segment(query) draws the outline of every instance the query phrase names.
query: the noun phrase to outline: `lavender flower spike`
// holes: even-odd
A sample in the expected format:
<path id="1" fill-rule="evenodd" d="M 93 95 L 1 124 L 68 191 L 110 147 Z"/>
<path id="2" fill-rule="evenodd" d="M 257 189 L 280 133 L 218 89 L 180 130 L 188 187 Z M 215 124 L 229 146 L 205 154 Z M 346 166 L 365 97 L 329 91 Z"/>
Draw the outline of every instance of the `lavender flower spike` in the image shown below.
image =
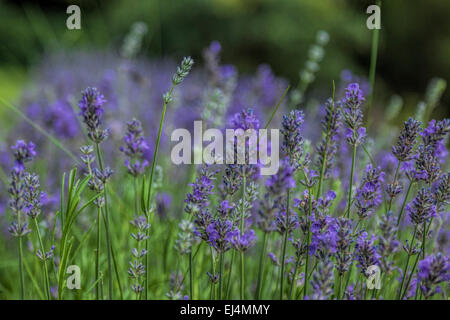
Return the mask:
<path id="1" fill-rule="evenodd" d="M 420 261 L 418 265 L 418 275 L 420 282 L 420 288 L 426 300 L 427 299 L 433 296 L 433 295 L 442 291 L 438 285 L 441 283 L 448 282 L 450 279 L 450 262 L 448 257 L 440 253 L 435 254 L 437 255 L 431 255 Z"/>
<path id="2" fill-rule="evenodd" d="M 404 127 L 401 132 L 398 139 L 396 145 L 392 147 L 392 152 L 399 161 L 406 161 L 411 160 L 412 156 L 412 151 L 415 144 L 416 137 L 420 130 L 421 122 L 410 117 L 407 121 L 404 122 Z"/>
<path id="3" fill-rule="evenodd" d="M 33 160 L 33 158 L 38 154 L 35 150 L 35 144 L 31 141 L 27 143 L 26 142 L 22 140 L 18 140 L 14 146 L 11 146 L 11 150 L 13 150 L 13 152 L 15 160 L 14 165 L 14 169 L 17 171 L 24 171 L 25 169 L 25 163 Z"/>
<path id="4" fill-rule="evenodd" d="M 341 101 L 343 108 L 344 114 L 343 114 L 347 128 L 345 135 L 349 144 L 358 146 L 362 142 L 366 135 L 366 129 L 362 126 L 363 122 L 363 113 L 361 107 L 362 102 L 365 100 L 363 96 L 363 92 L 360 88 L 358 83 L 352 83 L 347 86 L 346 91 L 345 98 Z"/>
<path id="5" fill-rule="evenodd" d="M 134 119 L 127 123 L 127 132 L 124 138 L 124 146 L 120 146 L 120 151 L 124 153 L 127 157 L 125 164 L 128 170 L 128 173 L 135 177 L 142 175 L 145 169 L 148 165 L 148 161 L 142 159 L 144 152 L 149 148 L 146 142 L 145 143 L 144 135 L 141 123 L 139 120 Z"/>
<path id="6" fill-rule="evenodd" d="M 357 240 L 355 248 L 355 257 L 358 262 L 358 266 L 361 270 L 362 274 L 363 274 L 367 277 L 369 276 L 368 269 L 371 265 L 380 265 L 380 256 L 378 253 L 374 244 L 376 237 L 373 235 L 369 238 L 368 234 L 365 231 Z"/>
<path id="7" fill-rule="evenodd" d="M 83 122 L 87 125 L 88 136 L 94 143 L 98 144 L 104 141 L 108 136 L 108 130 L 101 127 L 102 123 L 101 119 L 104 111 L 102 107 L 106 101 L 101 93 L 95 88 L 88 87 L 87 89 L 82 92 L 82 97 L 78 104 L 81 111 L 80 114 L 83 118 Z"/>

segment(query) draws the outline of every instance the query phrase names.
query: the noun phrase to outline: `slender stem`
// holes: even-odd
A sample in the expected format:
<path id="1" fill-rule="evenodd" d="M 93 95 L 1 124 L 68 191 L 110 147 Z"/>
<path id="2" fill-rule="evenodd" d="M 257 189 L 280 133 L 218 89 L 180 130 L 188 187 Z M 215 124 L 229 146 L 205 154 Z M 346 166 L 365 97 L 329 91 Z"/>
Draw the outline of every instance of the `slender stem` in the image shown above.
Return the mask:
<path id="1" fill-rule="evenodd" d="M 370 118 L 370 113 L 372 105 L 374 93 L 375 79 L 378 48 L 379 38 L 379 29 L 375 28 L 373 31 L 372 38 L 371 59 L 370 62 L 369 81 L 371 90 L 368 103 L 367 114 L 367 124 L 369 124 Z M 381 0 L 377 0 L 377 4 L 380 8 L 381 5 Z"/>
<path id="2" fill-rule="evenodd" d="M 224 254 L 225 253 L 221 252 L 219 254 L 219 300 L 222 300 L 223 278 L 223 270 L 224 258 Z"/>
<path id="3" fill-rule="evenodd" d="M 243 169 L 243 181 L 242 198 L 241 219 L 240 223 L 240 227 L 241 235 L 243 235 L 245 231 L 245 213 L 246 191 L 246 177 L 245 166 Z M 244 251 L 241 250 L 240 253 L 241 266 L 241 270 L 240 295 L 241 300 L 244 299 L 245 293 L 245 268 L 244 255 Z"/>
<path id="4" fill-rule="evenodd" d="M 50 295 L 49 277 L 47 263 L 45 253 L 46 255 L 45 247 L 44 247 L 39 227 L 36 218 L 33 219 L 37 233 L 39 242 L 40 245 L 43 258 L 44 270 L 44 281 L 47 298 L 49 300 L 50 300 L 51 294 Z"/>
<path id="5" fill-rule="evenodd" d="M 353 178 L 354 174 L 354 170 L 356 154 L 356 144 L 353 144 L 352 157 L 351 172 L 349 184 L 348 204 L 347 211 L 347 218 L 351 217 L 350 216 L 351 201 L 352 195 Z"/>
<path id="6" fill-rule="evenodd" d="M 107 184 L 105 181 L 104 186 L 104 191 L 103 195 L 104 199 L 104 206 L 102 207 L 104 215 L 105 228 L 106 232 L 107 251 L 108 271 L 108 296 L 111 301 L 113 298 L 113 272 L 112 268 L 111 247 L 111 240 L 109 224 L 108 200 L 107 193 Z M 104 168 L 103 159 L 100 148 L 100 144 L 96 143 L 96 149 L 98 160 L 98 164 L 101 171 L 103 172 Z"/>
<path id="7" fill-rule="evenodd" d="M 267 243 L 268 233 L 264 232 L 263 236 L 263 240 L 261 252 L 259 262 L 258 276 L 257 280 L 256 295 L 256 300 L 259 300 L 261 295 L 261 285 L 262 275 L 264 271 L 265 251 L 266 253 Z"/>
<path id="8" fill-rule="evenodd" d="M 24 282 L 23 263 L 23 257 L 22 240 L 22 236 L 19 236 L 18 239 L 19 262 L 19 267 L 20 287 L 20 299 L 24 301 Z M 19 229 L 21 226 L 21 212 L 19 212 L 21 211 L 17 212 L 17 225 Z"/>
<path id="9" fill-rule="evenodd" d="M 286 206 L 286 213 L 285 226 L 283 243 L 282 248 L 282 259 L 281 263 L 280 280 L 280 300 L 284 299 L 283 298 L 284 277 L 285 256 L 286 254 L 287 241 L 289 232 L 288 233 L 289 219 L 289 211 L 290 193 L 290 189 L 287 189 Z"/>
<path id="10" fill-rule="evenodd" d="M 245 299 L 245 266 L 244 253 L 242 250 L 240 253 L 241 271 L 241 281 L 240 292 L 240 296 L 241 300 Z"/>
<path id="11" fill-rule="evenodd" d="M 401 222 L 402 218 L 402 217 L 407 201 L 409 195 L 413 184 L 413 181 L 410 181 L 405 197 L 402 204 L 401 209 L 398 216 L 397 222 L 397 226 L 398 228 Z"/>
<path id="12" fill-rule="evenodd" d="M 215 268 L 214 254 L 213 249 L 214 248 L 210 247 L 211 258 L 212 272 L 213 277 L 215 277 L 216 273 Z M 212 280 L 211 282 L 211 299 L 214 300 L 215 298 L 215 284 Z"/>
<path id="13" fill-rule="evenodd" d="M 331 125 L 331 121 L 333 117 L 334 107 L 334 106 L 335 84 L 333 80 L 333 91 L 331 103 L 331 113 L 329 116 L 329 120 L 328 122 L 326 135 L 325 142 L 325 147 L 324 147 L 322 163 L 320 173 L 318 184 L 317 194 L 316 195 L 316 199 L 318 199 L 321 193 L 322 183 L 326 166 L 327 160 L 327 153 L 329 140 L 329 136 Z"/>
<path id="14" fill-rule="evenodd" d="M 402 162 L 400 161 L 399 160 L 395 171 L 394 179 L 393 183 L 396 184 L 398 176 L 400 166 Z M 390 211 L 392 204 L 393 198 L 391 197 L 389 201 L 388 210 L 389 211 Z"/>
<path id="15" fill-rule="evenodd" d="M 96 253 L 96 259 L 95 263 L 96 279 L 97 280 L 96 287 L 96 298 L 98 301 L 101 297 L 102 298 L 100 285 L 101 285 L 100 281 L 98 281 L 100 278 L 100 260 L 101 240 L 101 209 L 102 208 L 98 207 L 97 212 L 97 233 L 96 246 L 97 244 Z"/>
<path id="16" fill-rule="evenodd" d="M 342 280 L 342 276 L 339 272 L 338 277 L 337 286 L 337 290 L 336 297 L 338 301 L 340 298 L 341 292 Z"/>
<path id="17" fill-rule="evenodd" d="M 308 282 L 309 276 L 308 272 L 309 262 L 309 255 L 310 237 L 311 221 L 312 205 L 311 188 L 308 189 L 309 199 L 308 218 L 307 243 L 306 252 L 305 273 L 303 296 L 303 300 L 304 299 L 307 293 Z"/>
<path id="18" fill-rule="evenodd" d="M 407 275 L 407 271 L 411 255 L 408 251 L 408 255 L 406 263 L 404 269 L 401 284 L 399 289 L 398 298 L 399 299 L 403 298 L 402 294 L 403 286 L 405 279 Z M 411 245 L 410 247 L 412 250 L 414 243 L 414 241 L 416 236 L 417 228 L 417 224 L 415 227 L 411 241 Z M 405 292 L 407 290 L 407 286 L 406 288 Z"/>
<path id="19" fill-rule="evenodd" d="M 231 286 L 231 279 L 233 268 L 236 251 L 234 250 L 232 250 L 232 255 L 230 263 L 230 267 L 228 275 L 227 286 L 226 298 L 228 299 L 230 294 Z"/>
<path id="20" fill-rule="evenodd" d="M 408 276 L 408 281 L 406 283 L 405 289 L 402 296 L 401 297 L 402 300 L 404 296 L 405 296 L 408 289 L 408 287 L 411 281 L 417 265 L 418 261 L 420 258 L 420 253 L 418 253 L 410 274 L 409 278 Z"/>
<path id="21" fill-rule="evenodd" d="M 301 257 L 301 255 L 300 254 L 297 258 L 294 271 L 292 280 L 290 288 L 289 293 L 288 299 L 290 300 L 292 299 L 292 295 L 295 285 L 297 275 L 297 271 L 300 263 Z"/>
<path id="22" fill-rule="evenodd" d="M 147 197 L 147 201 L 146 205 L 147 205 L 146 211 L 147 223 L 150 224 L 150 214 L 152 190 L 155 169 L 157 161 L 157 156 L 161 137 L 164 120 L 167 106 L 168 102 L 168 99 L 164 99 L 163 110 L 162 110 L 156 143 L 153 155 L 151 171 L 149 181 L 149 187 Z M 146 271 L 145 286 L 145 299 L 148 299 L 149 293 L 149 288 L 148 281 L 150 274 L 149 269 L 150 259 L 150 255 L 147 255 L 145 262 Z M 172 83 L 171 87 L 168 93 L 169 98 L 171 96 L 175 87 L 175 83 Z M 149 247 L 149 237 L 145 240 L 146 242 L 146 249 L 148 253 Z M 146 231 L 147 238 L 149 236 L 149 227 Z"/>
<path id="23" fill-rule="evenodd" d="M 138 196 L 139 198 L 138 189 L 138 184 L 137 177 L 135 177 L 133 178 L 134 186 L 134 204 L 135 214 L 137 215 L 139 211 L 139 203 Z"/>
<path id="24" fill-rule="evenodd" d="M 189 273 L 190 281 L 189 285 L 190 299 L 193 299 L 193 260 L 192 249 L 191 252 L 189 254 Z"/>

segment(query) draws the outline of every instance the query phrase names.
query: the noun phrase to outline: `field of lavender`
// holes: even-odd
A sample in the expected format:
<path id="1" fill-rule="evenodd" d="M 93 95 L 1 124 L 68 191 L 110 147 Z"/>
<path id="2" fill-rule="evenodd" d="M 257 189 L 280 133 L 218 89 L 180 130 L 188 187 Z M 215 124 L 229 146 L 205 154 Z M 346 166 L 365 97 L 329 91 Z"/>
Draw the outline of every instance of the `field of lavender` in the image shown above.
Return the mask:
<path id="1" fill-rule="evenodd" d="M 17 120 L 13 123 L 1 123 L 8 130 L 0 144 L 0 299 L 272 299 L 293 300 L 448 299 L 450 278 L 449 237 L 450 174 L 447 148 L 450 119 L 431 119 L 446 87 L 445 79 L 433 78 L 415 111 L 400 121 L 402 102 L 398 96 L 388 102 L 380 121 L 374 121 L 372 82 L 345 70 L 329 87 L 328 97 L 309 97 L 304 92 L 313 85 L 329 39 L 328 32 L 320 31 L 310 49 L 297 86 L 290 86 L 287 80 L 276 77 L 268 65 L 260 65 L 254 74 L 240 74 L 235 66 L 221 63 L 221 54 L 225 49 L 217 40 L 204 49 L 201 62 L 185 57 L 179 62 L 168 59 L 150 61 L 136 57 L 146 26 L 137 22 L 126 39 L 119 54 L 103 51 L 83 50 L 48 54 L 32 71 L 29 84 L 17 104 L 0 97 L 1 113 Z M 221 129 L 280 129 L 280 157 L 278 173 L 268 176 L 260 175 L 261 163 L 229 164 L 175 165 L 171 159 L 171 133 L 178 128 L 193 130 L 194 120 L 202 120 L 205 127 Z"/>

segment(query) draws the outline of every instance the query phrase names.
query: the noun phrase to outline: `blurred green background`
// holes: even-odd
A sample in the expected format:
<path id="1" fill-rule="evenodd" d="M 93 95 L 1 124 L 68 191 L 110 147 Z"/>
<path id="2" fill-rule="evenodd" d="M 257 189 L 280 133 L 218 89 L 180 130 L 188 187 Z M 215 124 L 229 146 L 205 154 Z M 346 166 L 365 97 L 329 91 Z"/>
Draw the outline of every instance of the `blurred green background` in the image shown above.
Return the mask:
<path id="1" fill-rule="evenodd" d="M 93 0 L 78 1 L 74 0 L 32 1 L 0 0 L 0 96 L 12 100 L 18 97 L 27 79 L 27 73 L 33 65 L 39 63 L 42 55 L 49 51 L 85 48 L 100 48 L 117 51 L 134 21 L 144 21 L 150 27 L 144 45 L 144 54 L 151 58 L 166 56 L 178 59 L 186 54 L 200 59 L 202 50 L 214 40 L 220 41 L 223 48 L 223 62 L 237 65 L 240 72 L 254 72 L 258 64 L 267 63 L 272 67 L 276 75 L 287 78 L 294 85 L 298 82 L 299 72 L 304 66 L 310 45 L 314 43 L 317 31 L 326 30 L 331 36 L 314 85 L 315 90 L 330 91 L 332 80 L 338 80 L 343 69 L 348 69 L 362 77 L 368 77 L 372 31 L 366 28 L 366 8 L 377 1 L 313 0 L 114 0 L 97 1 Z M 397 0 L 382 2 L 381 18 L 382 26 L 378 59 L 374 109 L 383 108 L 392 94 L 402 95 L 406 110 L 412 111 L 423 97 L 430 78 L 439 77 L 448 80 L 450 73 L 450 18 L 450 1 L 434 0 Z M 69 31 L 66 27 L 66 7 L 71 4 L 80 5 L 82 29 L 78 31 Z M 442 117 L 448 110 L 450 96 L 447 91 L 443 97 L 441 106 L 435 110 L 435 116 Z"/>

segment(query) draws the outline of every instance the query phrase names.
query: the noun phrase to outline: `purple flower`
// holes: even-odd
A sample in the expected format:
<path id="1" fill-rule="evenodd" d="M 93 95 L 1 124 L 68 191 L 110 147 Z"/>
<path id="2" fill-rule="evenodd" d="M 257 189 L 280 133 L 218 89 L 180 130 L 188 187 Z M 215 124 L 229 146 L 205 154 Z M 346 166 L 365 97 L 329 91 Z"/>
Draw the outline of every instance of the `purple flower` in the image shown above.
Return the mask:
<path id="1" fill-rule="evenodd" d="M 282 120 L 282 124 L 281 133 L 283 136 L 283 140 L 281 148 L 283 152 L 287 155 L 293 164 L 297 158 L 298 160 L 301 156 L 303 151 L 303 139 L 301 135 L 301 128 L 303 124 L 304 120 L 304 113 L 300 110 L 292 110 L 288 115 L 284 115 Z"/>
<path id="2" fill-rule="evenodd" d="M 14 146 L 11 146 L 15 160 L 14 165 L 14 170 L 19 171 L 24 171 L 25 169 L 25 163 L 31 161 L 36 157 L 37 153 L 35 149 L 36 147 L 34 143 L 30 141 L 30 142 L 26 143 L 26 142 L 22 140 L 18 140 Z"/>
<path id="3" fill-rule="evenodd" d="M 417 225 L 423 224 L 425 222 L 436 215 L 436 207 L 434 203 L 434 200 L 431 193 L 429 189 L 422 188 L 418 192 L 416 196 L 412 202 L 407 205 L 406 209 L 412 222 Z"/>
<path id="4" fill-rule="evenodd" d="M 335 156 L 337 151 L 338 145 L 338 131 L 341 124 L 341 115 L 338 111 L 336 105 L 329 99 L 325 105 L 325 114 L 323 119 L 321 120 L 322 130 L 324 132 L 324 136 L 316 148 L 318 163 L 318 168 L 322 168 L 324 165 L 324 177 L 327 178 L 329 177 L 333 168 L 335 164 Z"/>
<path id="5" fill-rule="evenodd" d="M 208 197 L 213 193 L 214 184 L 213 183 L 215 172 L 208 171 L 208 167 L 204 166 L 201 170 L 200 175 L 197 177 L 195 182 L 190 184 L 192 188 L 192 192 L 187 194 L 186 202 L 185 212 L 192 213 L 206 207 L 209 203 Z"/>
<path id="6" fill-rule="evenodd" d="M 335 253 L 336 261 L 336 268 L 341 276 L 349 269 L 351 264 L 352 256 L 350 248 L 353 241 L 352 236 L 353 227 L 352 229 L 352 220 L 340 217 L 336 219 L 337 230 L 336 237 L 336 255 Z"/>
<path id="7" fill-rule="evenodd" d="M 232 215 L 235 208 L 235 206 L 227 200 L 223 200 L 219 205 L 218 209 L 217 210 L 220 218 L 223 219 L 230 218 Z"/>
<path id="8" fill-rule="evenodd" d="M 444 143 L 444 139 L 450 131 L 450 119 L 443 119 L 443 120 L 436 122 L 436 120 L 431 120 L 427 128 L 423 130 L 421 134 L 424 146 L 431 146 L 433 156 L 437 158 L 442 162 L 445 162 L 447 154 L 448 154 Z"/>
<path id="9" fill-rule="evenodd" d="M 102 123 L 101 119 L 104 111 L 102 107 L 106 101 L 101 93 L 95 88 L 88 87 L 87 89 L 82 92 L 82 97 L 78 104 L 81 111 L 80 114 L 83 118 L 83 122 L 86 124 L 89 138 L 95 143 L 100 143 L 104 141 L 108 136 L 108 130 L 101 128 Z"/>
<path id="10" fill-rule="evenodd" d="M 254 230 L 250 229 L 251 230 L 246 230 L 242 235 L 240 231 L 236 226 L 232 231 L 228 232 L 227 236 L 227 240 L 231 243 L 236 250 L 244 252 L 248 250 L 256 241 L 256 236 Z"/>
<path id="11" fill-rule="evenodd" d="M 396 238 L 397 231 L 396 220 L 391 211 L 387 213 L 389 214 L 383 215 L 379 223 L 379 228 L 381 232 L 379 239 L 379 245 L 378 247 L 381 258 L 380 262 L 380 266 L 383 272 L 390 273 L 393 269 L 393 264 L 390 260 L 391 256 L 398 251 L 400 247 L 400 243 Z"/>
<path id="12" fill-rule="evenodd" d="M 423 260 L 418 263 L 418 276 L 420 283 L 420 288 L 426 300 L 435 294 L 442 291 L 438 285 L 443 282 L 448 282 L 450 279 L 450 261 L 448 257 L 440 253 L 436 253 L 438 254 L 428 256 Z"/>
<path id="13" fill-rule="evenodd" d="M 120 147 L 121 151 L 130 158 L 141 158 L 145 151 L 149 149 L 149 148 L 144 138 L 144 135 L 141 123 L 139 120 L 134 119 L 127 123 L 127 132 L 123 140 L 125 144 L 124 146 Z"/>
<path id="14" fill-rule="evenodd" d="M 160 218 L 167 218 L 170 207 L 172 200 L 171 196 L 169 194 L 165 193 L 158 193 L 155 198 L 156 204 L 156 212 Z"/>
<path id="15" fill-rule="evenodd" d="M 279 195 L 285 193 L 289 189 L 295 188 L 296 185 L 294 177 L 294 170 L 287 158 L 285 158 L 280 161 L 279 171 L 276 174 L 272 175 L 266 180 L 265 184 L 271 194 L 275 195 Z"/>
<path id="16" fill-rule="evenodd" d="M 396 145 L 392 147 L 392 152 L 399 161 L 407 161 L 412 159 L 412 151 L 414 147 L 416 141 L 416 137 L 420 130 L 421 122 L 416 120 L 412 118 L 410 118 L 404 123 L 404 127 L 400 133 Z"/>
<path id="17" fill-rule="evenodd" d="M 314 272 L 312 276 L 311 283 L 312 290 L 313 292 L 309 298 L 313 300 L 325 300 L 329 299 L 334 292 L 333 285 L 334 287 L 334 279 L 333 264 L 330 258 L 324 260 L 320 260 L 317 266 L 317 268 Z"/>
<path id="18" fill-rule="evenodd" d="M 233 224 L 230 220 L 225 220 L 217 219 L 213 221 L 215 222 L 210 223 L 206 229 L 206 233 L 208 237 L 208 243 L 219 252 L 224 252 L 228 251 L 231 247 L 231 241 L 229 237 L 231 232 L 232 232 Z"/>
<path id="19" fill-rule="evenodd" d="M 336 252 L 336 246 L 338 238 L 337 235 L 337 227 L 335 219 L 329 216 L 322 216 L 324 217 L 316 216 L 317 217 L 312 216 L 311 231 L 312 234 L 310 247 L 309 252 L 311 254 L 315 254 L 319 260 L 326 260 L 330 258 L 330 256 Z"/>
<path id="20" fill-rule="evenodd" d="M 357 213 L 360 219 L 363 219 L 369 216 L 374 210 L 382 201 L 382 189 L 381 187 L 384 182 L 384 172 L 381 171 L 380 167 L 375 168 L 370 164 L 366 166 L 365 175 L 362 180 L 361 185 L 356 192 L 356 198 L 355 205 L 357 209 Z"/>
<path id="21" fill-rule="evenodd" d="M 35 174 L 26 173 L 24 179 L 25 192 L 24 195 L 25 205 L 23 210 L 31 219 L 36 219 L 41 212 L 42 203 L 42 199 L 45 199 L 45 194 L 40 191 L 40 184 L 39 177 Z"/>
<path id="22" fill-rule="evenodd" d="M 232 120 L 232 124 L 235 129 L 241 129 L 245 131 L 245 130 L 252 129 L 259 129 L 260 125 L 259 121 L 256 117 L 254 113 L 253 109 L 249 108 L 247 110 L 243 110 L 240 112 L 235 114 Z"/>
<path id="23" fill-rule="evenodd" d="M 348 143 L 352 145 L 358 145 L 363 142 L 364 138 L 366 135 L 366 131 L 364 127 L 362 127 L 363 117 L 363 113 L 361 107 L 362 102 L 365 100 L 362 91 L 357 83 L 350 83 L 346 89 L 345 98 L 341 101 L 343 112 L 344 112 L 343 117 L 347 126 L 345 133 Z"/>
<path id="24" fill-rule="evenodd" d="M 378 253 L 374 244 L 376 238 L 373 234 L 370 239 L 366 231 L 358 237 L 355 248 L 355 257 L 358 262 L 358 266 L 363 274 L 367 277 L 371 274 L 368 273 L 368 268 L 373 265 L 380 265 L 380 256 Z"/>
<path id="25" fill-rule="evenodd" d="M 440 211 L 444 210 L 446 205 L 450 202 L 450 172 L 447 172 L 442 175 L 436 186 L 433 191 L 433 195 L 436 201 L 436 206 L 438 211 Z"/>
<path id="26" fill-rule="evenodd" d="M 270 252 L 269 254 L 268 252 L 268 256 L 272 262 L 275 266 L 280 266 L 280 263 L 278 259 L 274 253 Z"/>

